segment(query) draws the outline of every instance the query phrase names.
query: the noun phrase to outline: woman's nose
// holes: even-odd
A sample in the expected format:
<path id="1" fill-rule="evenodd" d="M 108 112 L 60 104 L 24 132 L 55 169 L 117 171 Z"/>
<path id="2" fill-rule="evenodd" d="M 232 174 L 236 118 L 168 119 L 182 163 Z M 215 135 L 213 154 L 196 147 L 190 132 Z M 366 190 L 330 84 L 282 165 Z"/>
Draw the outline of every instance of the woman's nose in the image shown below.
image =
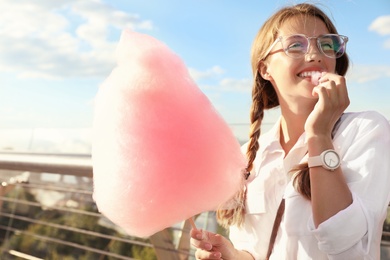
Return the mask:
<path id="1" fill-rule="evenodd" d="M 322 53 L 318 47 L 316 43 L 315 39 L 311 39 L 312 42 L 309 44 L 307 52 L 305 56 L 306 60 L 309 61 L 316 61 L 320 62 L 322 58 Z"/>

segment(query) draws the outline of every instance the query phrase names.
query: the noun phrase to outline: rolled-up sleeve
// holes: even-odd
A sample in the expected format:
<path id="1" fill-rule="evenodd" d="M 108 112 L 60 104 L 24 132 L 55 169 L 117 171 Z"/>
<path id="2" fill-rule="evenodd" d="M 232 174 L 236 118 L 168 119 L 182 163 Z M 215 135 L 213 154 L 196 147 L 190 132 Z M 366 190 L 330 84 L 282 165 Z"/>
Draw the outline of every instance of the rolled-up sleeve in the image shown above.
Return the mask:
<path id="1" fill-rule="evenodd" d="M 330 259 L 363 259 L 367 255 L 379 257 L 379 247 L 384 219 L 385 219 L 390 198 L 390 127 L 387 119 L 375 112 L 367 112 L 355 117 L 346 117 L 343 123 L 348 125 L 335 135 L 334 144 L 335 148 L 341 154 L 343 173 L 353 196 L 353 203 L 315 228 L 312 217 L 309 219 L 308 228 L 317 239 L 319 249 L 327 254 Z"/>
<path id="2" fill-rule="evenodd" d="M 318 246 L 320 250 L 326 252 L 331 255 L 339 254 L 349 249 L 360 242 L 367 233 L 368 228 L 367 217 L 360 202 L 358 197 L 353 193 L 353 203 L 348 207 L 326 221 L 320 224 L 316 230 L 313 219 L 311 217 L 309 223 L 309 228 L 318 241 Z M 343 235 L 340 235 L 341 231 Z M 363 251 L 359 252 L 363 254 Z"/>

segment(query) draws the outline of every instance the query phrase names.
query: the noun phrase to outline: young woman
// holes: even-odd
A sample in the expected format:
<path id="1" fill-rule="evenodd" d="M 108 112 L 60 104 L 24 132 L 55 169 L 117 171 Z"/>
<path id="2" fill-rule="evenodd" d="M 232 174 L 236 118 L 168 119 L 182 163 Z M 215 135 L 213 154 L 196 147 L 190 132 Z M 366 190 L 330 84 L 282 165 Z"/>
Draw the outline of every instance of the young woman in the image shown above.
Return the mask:
<path id="1" fill-rule="evenodd" d="M 196 259 L 316 259 L 379 259 L 382 228 L 390 198 L 390 127 L 387 119 L 375 112 L 343 113 L 349 104 L 345 75 L 350 61 L 345 52 L 348 38 L 339 34 L 328 16 L 312 4 L 299 4 L 294 6 L 283 8 L 267 20 L 257 35 L 252 48 L 252 65 L 254 76 L 252 98 L 250 140 L 243 148 L 248 157 L 247 178 L 246 184 L 236 198 L 239 202 L 237 208 L 218 211 L 217 215 L 221 224 L 230 227 L 230 240 L 219 235 L 199 230 L 191 230 L 191 244 L 197 248 Z M 265 109 L 281 106 L 281 118 L 270 131 L 260 136 L 260 128 Z"/>

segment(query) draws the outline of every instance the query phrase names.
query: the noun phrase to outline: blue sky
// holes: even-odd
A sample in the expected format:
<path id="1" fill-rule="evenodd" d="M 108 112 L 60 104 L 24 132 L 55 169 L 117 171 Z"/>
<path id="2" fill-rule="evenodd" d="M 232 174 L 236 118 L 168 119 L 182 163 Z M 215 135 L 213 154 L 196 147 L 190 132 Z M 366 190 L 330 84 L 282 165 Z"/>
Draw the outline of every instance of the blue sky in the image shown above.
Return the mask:
<path id="1" fill-rule="evenodd" d="M 300 1 L 277 1 L 167 0 L 140 0 L 136 1 L 104 0 L 0 0 L 0 130 L 49 128 L 54 129 L 88 129 L 92 126 L 93 101 L 99 85 L 110 73 L 115 64 L 114 52 L 122 30 L 128 28 L 150 35 L 164 42 L 183 59 L 195 81 L 238 135 L 246 135 L 250 103 L 251 75 L 249 51 L 254 37 L 262 23 L 277 9 L 287 4 L 296 3 Z M 363 0 L 327 0 L 317 1 L 327 13 L 332 15 L 339 33 L 349 36 L 347 48 L 352 64 L 347 80 L 351 102 L 348 111 L 377 110 L 390 119 L 390 0 L 367 1 Z M 275 121 L 277 110 L 267 114 L 265 121 L 270 124 Z"/>

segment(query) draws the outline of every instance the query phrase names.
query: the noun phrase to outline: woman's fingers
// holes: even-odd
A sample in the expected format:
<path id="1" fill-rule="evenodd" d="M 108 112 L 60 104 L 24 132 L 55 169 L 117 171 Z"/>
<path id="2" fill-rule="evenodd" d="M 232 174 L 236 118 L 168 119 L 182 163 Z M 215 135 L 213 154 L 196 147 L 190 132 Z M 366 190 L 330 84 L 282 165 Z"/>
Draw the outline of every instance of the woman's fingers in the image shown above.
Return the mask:
<path id="1" fill-rule="evenodd" d="M 223 238 L 223 236 L 206 231 L 194 229 L 190 230 L 191 241 L 191 245 L 197 249 L 195 255 L 197 259 L 221 259 L 223 253 L 225 257 L 229 257 L 234 251 L 234 248 L 228 240 Z"/>
<path id="2" fill-rule="evenodd" d="M 319 134 L 325 134 L 330 133 L 333 128 L 334 124 L 349 105 L 350 101 L 349 101 L 345 78 L 339 75 L 330 73 L 325 73 L 319 80 L 319 84 L 313 88 L 313 96 L 318 96 L 318 101 L 309 117 L 308 118 L 305 125 L 305 129 L 307 132 Z"/>
<path id="3" fill-rule="evenodd" d="M 195 253 L 195 256 L 197 260 L 199 259 L 200 260 L 217 259 L 221 259 L 221 253 L 219 252 L 211 252 L 199 249 L 197 249 Z"/>
<path id="4" fill-rule="evenodd" d="M 321 94 L 324 104 L 322 105 L 335 109 L 344 111 L 348 106 L 350 102 L 349 100 L 345 77 L 335 74 L 329 73 L 325 73 L 327 74 L 323 74 L 319 81 L 319 85 L 314 88 L 313 92 L 320 97 Z"/>

